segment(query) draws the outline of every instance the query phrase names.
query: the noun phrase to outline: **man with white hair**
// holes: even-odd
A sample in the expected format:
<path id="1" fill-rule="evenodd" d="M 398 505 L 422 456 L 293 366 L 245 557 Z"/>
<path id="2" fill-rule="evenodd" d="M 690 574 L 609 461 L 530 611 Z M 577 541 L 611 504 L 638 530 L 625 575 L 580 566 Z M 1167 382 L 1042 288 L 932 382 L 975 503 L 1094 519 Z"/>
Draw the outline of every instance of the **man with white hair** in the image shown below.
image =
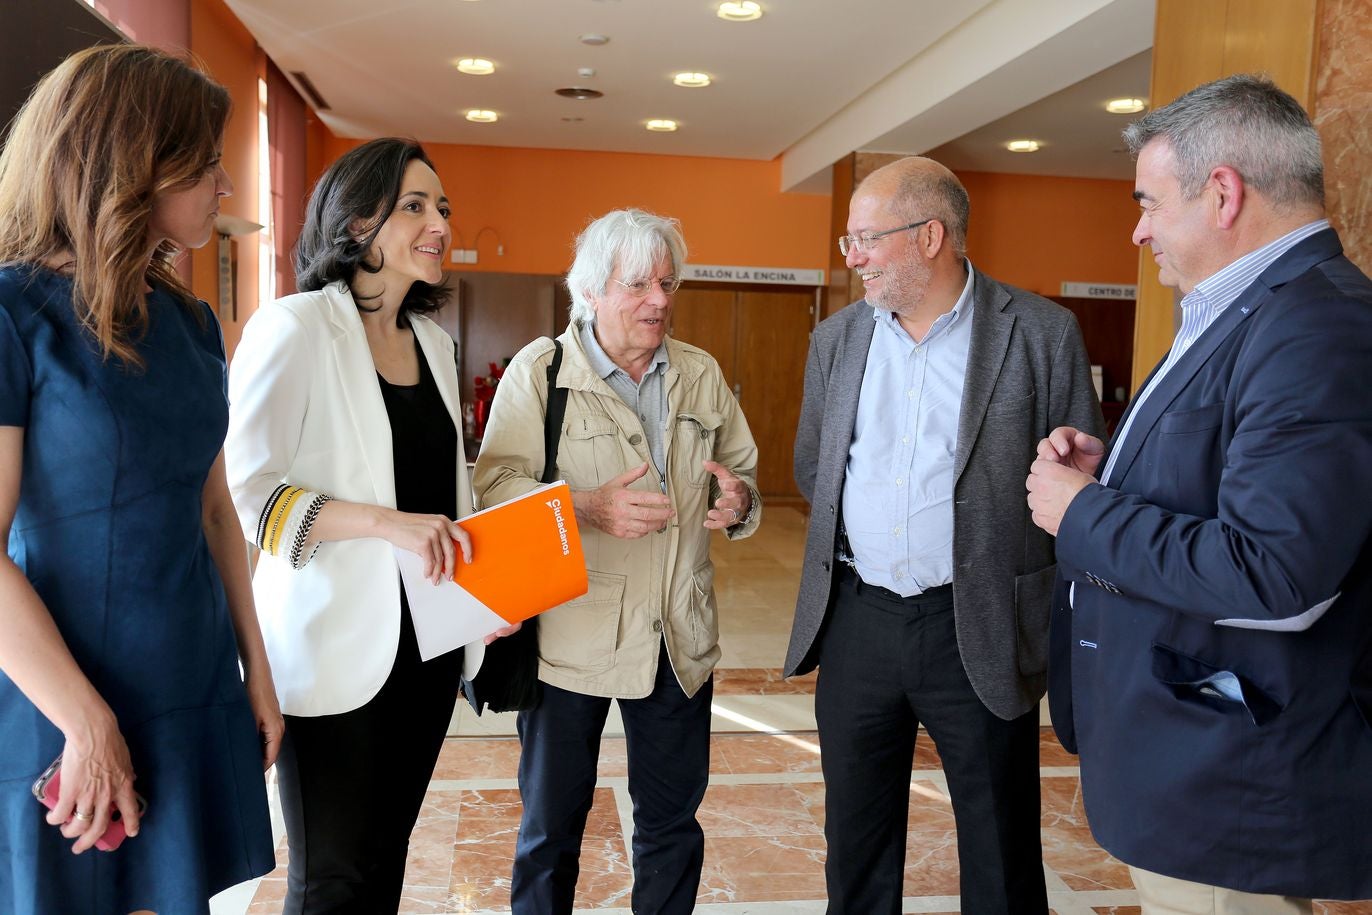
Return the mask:
<path id="1" fill-rule="evenodd" d="M 1203 85 L 1128 127 L 1124 138 L 1137 160 L 1136 197 L 1142 210 L 1133 241 L 1151 247 L 1163 283 L 1181 291 L 1182 324 L 1171 349 L 1132 403 L 1109 447 L 1074 428 L 1055 429 L 1041 444 L 1027 484 L 1034 521 L 1057 538 L 1059 572 L 1072 594 L 1055 606 L 1050 694 L 1054 722 L 1065 745 L 1080 752 L 1083 796 L 1093 833 L 1104 848 L 1129 865 L 1146 913 L 1309 913 L 1312 897 L 1372 897 L 1372 561 L 1372 402 L 1365 391 L 1372 360 L 1372 282 L 1347 259 L 1324 213 L 1320 138 L 1299 103 L 1265 79 L 1240 75 Z"/>
<path id="2" fill-rule="evenodd" d="M 510 900 L 515 915 L 559 915 L 572 909 L 581 842 L 595 787 L 599 744 L 611 701 L 617 700 L 625 731 L 629 793 L 633 802 L 633 910 L 660 915 L 692 912 L 703 863 L 703 832 L 695 817 L 708 783 L 712 671 L 720 656 L 710 546 L 712 529 L 736 540 L 753 534 L 760 520 L 761 502 L 756 485 L 757 450 L 742 411 L 714 358 L 667 335 L 686 248 L 677 222 L 639 210 L 618 210 L 598 218 L 579 237 L 567 285 L 573 301 L 570 326 L 556 341 L 541 337 L 515 356 L 499 384 L 472 483 L 480 503 L 489 506 L 536 488 L 545 471 L 545 413 L 553 386 L 567 396 L 553 463 L 571 488 L 588 569 L 589 593 L 539 616 L 541 701 L 518 716 L 522 751 L 518 776 L 523 807 Z"/>

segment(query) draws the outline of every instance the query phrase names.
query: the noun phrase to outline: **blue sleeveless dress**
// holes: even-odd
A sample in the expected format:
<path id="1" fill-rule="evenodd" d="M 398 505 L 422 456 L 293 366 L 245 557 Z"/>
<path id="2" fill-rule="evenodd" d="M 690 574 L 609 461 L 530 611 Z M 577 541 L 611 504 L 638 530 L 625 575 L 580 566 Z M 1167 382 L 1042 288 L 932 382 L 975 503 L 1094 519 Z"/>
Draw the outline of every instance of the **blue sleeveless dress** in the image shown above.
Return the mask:
<path id="1" fill-rule="evenodd" d="M 202 489 L 226 432 L 225 357 L 217 321 L 205 305 L 195 314 L 162 290 L 149 295 L 150 327 L 137 346 L 146 368 L 132 372 L 102 355 L 72 314 L 70 278 L 44 270 L 12 266 L 0 268 L 0 425 L 25 429 L 21 489 L 7 550 L 41 597 L 81 669 L 117 715 L 137 777 L 135 786 L 150 804 L 139 835 L 112 853 L 91 850 L 77 857 L 30 792 L 31 784 L 63 747 L 63 737 L 2 672 L 0 676 L 0 912 L 12 915 L 105 915 L 147 908 L 162 913 L 208 912 L 207 897 L 226 887 L 265 873 L 274 866 L 259 740 L 241 676 L 224 591 L 201 527 Z"/>

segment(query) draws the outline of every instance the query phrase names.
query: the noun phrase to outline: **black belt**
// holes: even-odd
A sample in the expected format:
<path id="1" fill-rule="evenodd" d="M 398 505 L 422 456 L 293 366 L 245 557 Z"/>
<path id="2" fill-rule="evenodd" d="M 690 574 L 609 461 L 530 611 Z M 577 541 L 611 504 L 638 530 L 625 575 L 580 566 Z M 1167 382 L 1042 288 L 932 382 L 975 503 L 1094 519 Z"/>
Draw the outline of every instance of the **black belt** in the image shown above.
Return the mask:
<path id="1" fill-rule="evenodd" d="M 950 583 L 927 589 L 918 594 L 907 597 L 884 587 L 865 583 L 852 565 L 838 560 L 840 580 L 847 580 L 857 593 L 864 594 L 902 603 L 916 603 L 934 599 L 952 598 L 953 585 Z"/>

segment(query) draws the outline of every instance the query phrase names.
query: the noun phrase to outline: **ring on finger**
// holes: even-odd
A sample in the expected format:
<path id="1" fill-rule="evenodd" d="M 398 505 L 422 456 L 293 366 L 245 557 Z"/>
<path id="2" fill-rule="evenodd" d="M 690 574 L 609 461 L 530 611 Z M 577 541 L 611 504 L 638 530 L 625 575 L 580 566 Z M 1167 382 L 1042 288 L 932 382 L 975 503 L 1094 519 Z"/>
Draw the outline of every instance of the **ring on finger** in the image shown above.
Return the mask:
<path id="1" fill-rule="evenodd" d="M 86 822 L 93 820 L 93 812 L 83 812 L 77 809 L 73 814 L 74 818 L 81 821 Z"/>
<path id="2" fill-rule="evenodd" d="M 731 525 L 739 522 L 740 518 L 740 514 L 737 510 L 733 508 L 729 508 L 728 510 L 731 514 L 732 518 Z"/>

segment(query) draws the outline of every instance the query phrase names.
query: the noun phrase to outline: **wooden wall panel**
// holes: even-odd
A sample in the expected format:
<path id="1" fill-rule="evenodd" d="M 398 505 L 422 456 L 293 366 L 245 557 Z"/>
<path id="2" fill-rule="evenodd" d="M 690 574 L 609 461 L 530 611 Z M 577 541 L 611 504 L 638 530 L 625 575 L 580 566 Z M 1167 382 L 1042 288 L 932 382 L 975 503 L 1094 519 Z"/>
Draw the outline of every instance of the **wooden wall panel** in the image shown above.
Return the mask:
<path id="1" fill-rule="evenodd" d="M 711 354 L 719 364 L 728 383 L 732 385 L 736 382 L 735 359 L 737 339 L 735 307 L 736 294 L 732 289 L 716 288 L 704 288 L 688 283 L 675 293 L 671 337 L 696 346 Z"/>
<path id="2" fill-rule="evenodd" d="M 1236 72 L 1264 72 L 1310 109 L 1311 81 L 1316 52 L 1317 0 L 1157 0 L 1150 106 L 1161 107 L 1198 85 Z M 1157 282 L 1157 269 L 1148 250 L 1140 251 L 1133 366 L 1134 391 L 1169 349 L 1177 327 L 1177 293 Z"/>
<path id="3" fill-rule="evenodd" d="M 831 198 L 830 239 L 828 273 L 822 318 L 833 314 L 851 302 L 850 275 L 845 258 L 839 251 L 836 240 L 845 234 L 850 200 L 856 184 L 855 177 L 856 153 L 851 153 L 833 165 L 833 184 Z"/>
<path id="4" fill-rule="evenodd" d="M 800 497 L 794 480 L 793 459 L 796 428 L 800 413 L 806 357 L 815 295 L 812 289 L 804 289 L 740 292 L 738 299 L 738 358 L 736 362 L 740 402 L 759 450 L 758 490 L 768 497 Z"/>
<path id="5" fill-rule="evenodd" d="M 534 274 L 456 273 L 461 288 L 460 301 L 462 316 L 462 395 L 464 403 L 472 402 L 475 375 L 487 375 L 489 362 L 500 364 L 504 358 L 511 357 L 538 336 L 552 336 L 566 327 L 565 314 L 560 321 L 556 312 L 555 286 L 562 280 L 559 276 Z"/>

